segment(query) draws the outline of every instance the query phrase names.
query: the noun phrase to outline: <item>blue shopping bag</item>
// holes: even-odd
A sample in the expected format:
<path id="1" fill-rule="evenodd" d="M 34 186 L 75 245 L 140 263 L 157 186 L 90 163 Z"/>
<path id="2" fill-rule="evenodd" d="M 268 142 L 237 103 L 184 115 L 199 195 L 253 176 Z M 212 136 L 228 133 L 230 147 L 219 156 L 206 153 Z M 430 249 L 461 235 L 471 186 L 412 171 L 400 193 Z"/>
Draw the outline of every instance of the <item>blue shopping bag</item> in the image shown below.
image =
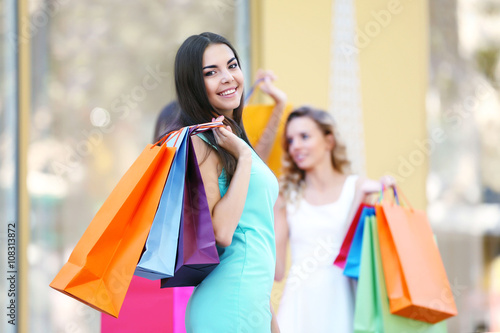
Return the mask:
<path id="1" fill-rule="evenodd" d="M 144 251 L 134 273 L 135 275 L 152 280 L 157 280 L 174 276 L 181 217 L 183 208 L 184 187 L 186 170 L 188 133 L 189 129 L 186 127 L 181 130 L 168 139 L 167 146 L 176 147 L 177 149 L 153 222 L 146 242 Z"/>
<path id="2" fill-rule="evenodd" d="M 161 280 L 161 288 L 175 287 L 196 286 L 204 280 L 204 279 L 220 262 L 216 244 L 211 215 L 201 174 L 199 170 L 198 163 L 192 143 L 188 139 L 188 158 L 185 181 L 184 193 L 183 214 L 181 220 L 177 253 L 177 259 L 174 277 Z"/>
<path id="3" fill-rule="evenodd" d="M 354 279 L 358 279 L 360 267 L 363 237 L 363 233 L 366 220 L 368 218 L 375 215 L 375 207 L 364 207 L 359 220 L 346 261 L 346 264 L 343 273 L 346 276 Z"/>

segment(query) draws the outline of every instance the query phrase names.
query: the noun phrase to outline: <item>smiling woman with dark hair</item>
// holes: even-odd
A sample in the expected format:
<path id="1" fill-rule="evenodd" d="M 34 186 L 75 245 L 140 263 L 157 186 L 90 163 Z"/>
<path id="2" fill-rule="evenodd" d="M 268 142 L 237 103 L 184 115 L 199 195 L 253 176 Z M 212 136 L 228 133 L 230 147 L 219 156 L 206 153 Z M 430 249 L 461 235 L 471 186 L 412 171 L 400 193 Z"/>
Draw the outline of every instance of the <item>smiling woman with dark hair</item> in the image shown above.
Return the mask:
<path id="1" fill-rule="evenodd" d="M 180 47 L 175 58 L 175 84 L 179 105 L 183 111 L 180 115 L 180 122 L 187 126 L 207 122 L 222 115 L 226 116 L 224 122 L 230 127 L 232 132 L 239 137 L 249 145 L 250 143 L 244 130 L 242 120 L 242 113 L 244 104 L 243 91 L 244 85 L 243 74 L 239 65 L 239 59 L 237 53 L 228 40 L 221 36 L 213 33 L 206 32 L 199 35 L 190 36 Z M 208 66 L 215 66 L 215 64 L 206 62 L 211 60 L 210 56 L 214 49 L 224 50 L 227 56 L 222 64 L 225 71 L 232 76 L 231 81 L 217 87 L 215 89 L 226 89 L 230 87 L 235 89 L 234 93 L 226 95 L 221 95 L 221 91 L 216 91 L 213 97 L 210 97 L 207 85 L 221 79 L 220 70 L 215 71 L 216 68 L 204 68 Z M 235 156 L 224 149 L 218 149 L 222 165 L 227 175 L 227 181 L 230 181 L 235 171 L 237 162 Z M 218 147 L 217 141 L 213 133 L 207 133 L 204 137 L 209 144 Z M 229 107 L 230 114 L 223 114 L 217 104 L 213 105 L 211 101 L 220 101 L 222 108 Z M 210 53 L 205 54 L 208 48 Z"/>
<path id="2" fill-rule="evenodd" d="M 179 48 L 175 61 L 175 83 L 180 110 L 179 121 L 182 126 L 192 125 L 216 120 L 224 122 L 224 126 L 194 137 L 193 142 L 206 192 L 219 255 L 220 263 L 193 292 L 186 310 L 186 332 L 215 332 L 219 333 L 252 332 L 271 332 L 272 312 L 270 305 L 270 296 L 273 283 L 275 263 L 274 222 L 273 207 L 278 194 L 278 183 L 273 173 L 259 157 L 250 145 L 242 123 L 244 80 L 237 53 L 224 37 L 211 33 L 203 33 L 188 38 Z"/>

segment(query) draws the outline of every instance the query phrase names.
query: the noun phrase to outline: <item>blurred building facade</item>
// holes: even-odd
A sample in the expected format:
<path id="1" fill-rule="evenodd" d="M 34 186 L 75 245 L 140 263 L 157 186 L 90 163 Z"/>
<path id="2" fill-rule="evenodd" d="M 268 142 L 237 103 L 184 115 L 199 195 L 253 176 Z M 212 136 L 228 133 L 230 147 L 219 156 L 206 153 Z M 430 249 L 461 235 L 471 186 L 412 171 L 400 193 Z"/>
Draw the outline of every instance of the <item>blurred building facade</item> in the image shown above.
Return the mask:
<path id="1" fill-rule="evenodd" d="M 331 111 L 343 129 L 357 171 L 372 178 L 392 173 L 416 208 L 427 209 L 438 241 L 460 314 L 448 322 L 449 332 L 500 331 L 500 175 L 500 113 L 497 84 L 500 77 L 500 5 L 490 0 L 449 0 L 425 1 L 397 0 L 319 0 L 314 3 L 280 0 L 214 0 L 94 1 L 82 3 L 59 0 L 0 0 L 2 27 L 0 33 L 0 111 L 0 216 L 2 221 L 0 259 L 2 271 L 6 276 L 8 223 L 16 223 L 21 273 L 18 283 L 21 325 L 14 327 L 2 320 L 1 332 L 98 332 L 99 313 L 47 287 L 113 186 L 152 137 L 155 119 L 162 107 L 175 98 L 173 82 L 173 61 L 176 49 L 187 36 L 210 30 L 224 35 L 235 44 L 241 58 L 248 83 L 257 68 L 272 69 L 278 76 L 277 85 L 287 92 L 291 105 L 311 104 Z M 4 308 L 3 294 L 10 286 L 2 274 L 0 304 Z M 276 284 L 272 300 L 278 308 L 282 285 Z"/>
<path id="2" fill-rule="evenodd" d="M 500 104 L 499 97 L 500 5 L 494 1 L 441 0 L 430 2 L 430 76 L 427 103 L 428 133 L 437 132 L 445 133 L 440 140 L 428 141 L 432 151 L 429 159 L 430 167 L 427 183 L 428 212 L 436 233 L 450 279 L 455 286 L 455 292 L 460 315 L 450 323 L 450 327 L 463 331 L 500 331 L 500 294 L 498 289 L 500 244 L 500 193 L 498 169 L 500 165 Z"/>

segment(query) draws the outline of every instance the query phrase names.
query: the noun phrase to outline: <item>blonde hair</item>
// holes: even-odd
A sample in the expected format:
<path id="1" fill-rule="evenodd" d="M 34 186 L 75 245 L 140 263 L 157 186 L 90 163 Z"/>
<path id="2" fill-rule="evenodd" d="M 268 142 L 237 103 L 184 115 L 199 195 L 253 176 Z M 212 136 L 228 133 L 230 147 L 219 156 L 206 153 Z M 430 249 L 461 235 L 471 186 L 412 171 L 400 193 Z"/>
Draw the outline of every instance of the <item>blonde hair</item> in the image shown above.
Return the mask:
<path id="1" fill-rule="evenodd" d="M 346 148 L 339 136 L 334 119 L 328 112 L 308 106 L 303 106 L 292 111 L 288 117 L 285 124 L 285 133 L 282 138 L 283 157 L 282 162 L 283 173 L 280 180 L 280 192 L 288 203 L 302 196 L 305 186 L 305 171 L 300 169 L 294 162 L 289 153 L 289 144 L 286 135 L 287 128 L 290 121 L 297 118 L 306 117 L 314 121 L 325 136 L 331 134 L 333 135 L 335 144 L 331 152 L 331 159 L 333 169 L 341 173 L 346 174 L 350 172 L 350 162 L 347 157 Z"/>

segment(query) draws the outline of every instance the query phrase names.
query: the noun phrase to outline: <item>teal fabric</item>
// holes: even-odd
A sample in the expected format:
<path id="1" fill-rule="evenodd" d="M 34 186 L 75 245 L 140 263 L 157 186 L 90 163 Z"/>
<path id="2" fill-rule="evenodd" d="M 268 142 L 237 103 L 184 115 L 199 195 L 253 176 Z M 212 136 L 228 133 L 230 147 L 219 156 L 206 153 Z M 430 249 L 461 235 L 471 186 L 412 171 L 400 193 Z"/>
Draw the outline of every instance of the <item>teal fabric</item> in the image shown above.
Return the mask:
<path id="1" fill-rule="evenodd" d="M 247 197 L 242 215 L 234 234 L 231 245 L 225 248 L 218 247 L 220 263 L 204 280 L 200 285 L 196 287 L 189 301 L 186 311 L 186 333 L 231 333 L 256 332 L 263 333 L 270 332 L 271 319 L 270 306 L 270 297 L 274 279 L 275 258 L 274 218 L 273 207 L 278 195 L 279 188 L 277 180 L 274 174 L 252 149 L 252 161 L 250 182 Z M 219 188 L 222 197 L 227 193 L 224 170 L 219 178 Z"/>
<path id="2" fill-rule="evenodd" d="M 447 328 L 446 321 L 434 324 L 414 320 L 396 315 L 390 313 L 389 302 L 386 289 L 380 251 L 380 245 L 378 236 L 377 225 L 377 221 L 375 216 L 371 216 L 366 219 L 363 235 L 361 264 L 357 290 L 354 323 L 354 333 L 447 333 Z"/>

